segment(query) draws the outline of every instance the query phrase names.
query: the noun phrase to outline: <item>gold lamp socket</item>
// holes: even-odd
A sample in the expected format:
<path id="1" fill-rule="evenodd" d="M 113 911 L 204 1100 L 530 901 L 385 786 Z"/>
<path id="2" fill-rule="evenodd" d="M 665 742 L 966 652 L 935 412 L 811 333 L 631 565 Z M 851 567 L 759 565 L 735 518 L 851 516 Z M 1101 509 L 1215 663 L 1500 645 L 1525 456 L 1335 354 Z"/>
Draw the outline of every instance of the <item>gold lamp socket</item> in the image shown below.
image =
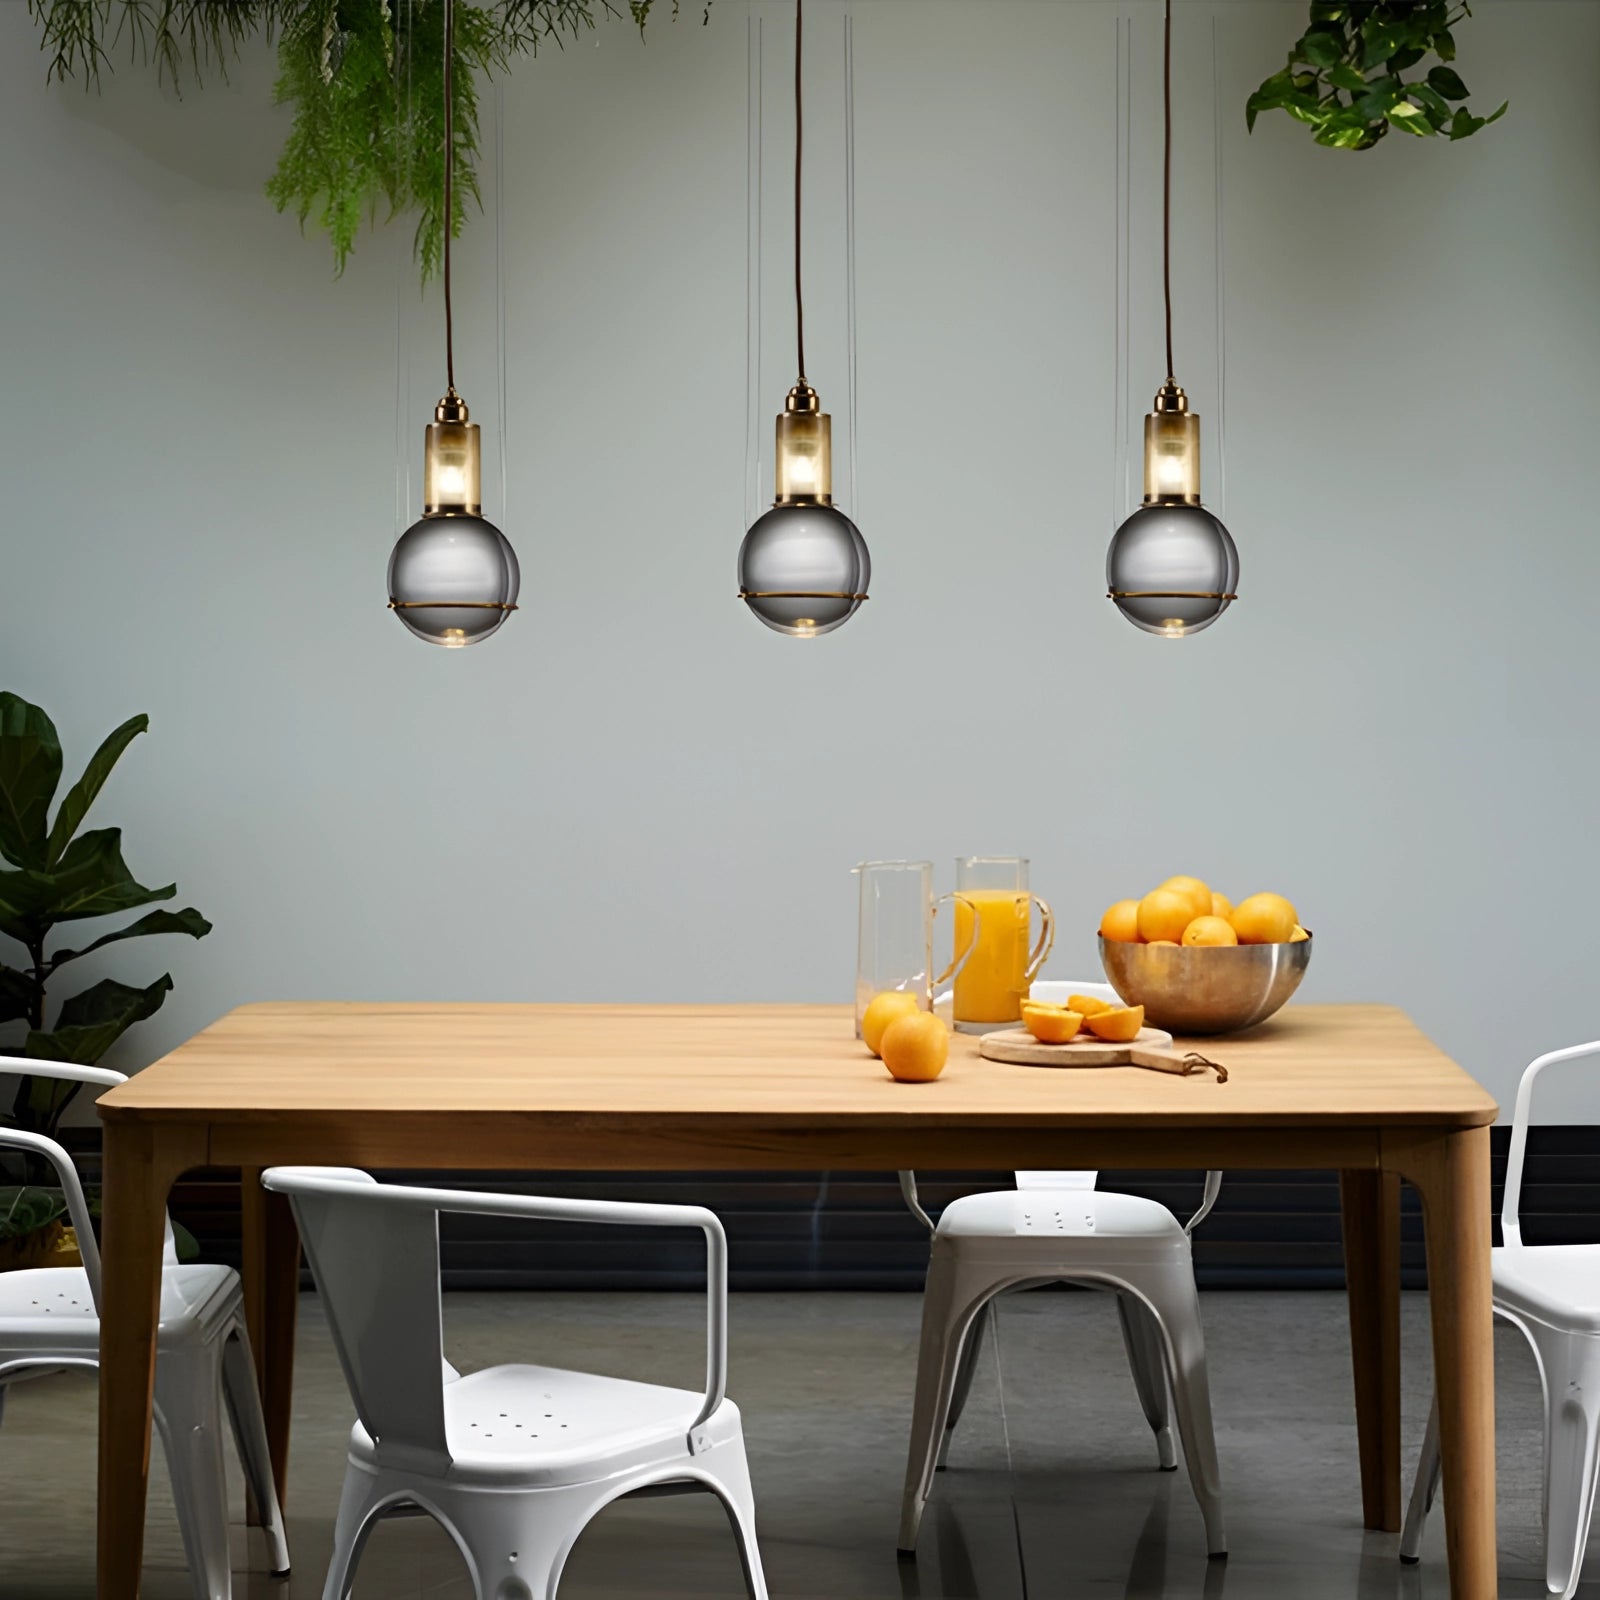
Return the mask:
<path id="1" fill-rule="evenodd" d="M 775 498 L 776 505 L 831 505 L 831 417 L 822 411 L 816 391 L 802 381 L 789 391 L 784 410 L 776 419 Z"/>
<path id="2" fill-rule="evenodd" d="M 1144 505 L 1200 505 L 1200 428 L 1198 415 L 1190 411 L 1184 390 L 1170 377 L 1157 393 L 1152 411 L 1146 415 L 1144 427 L 1145 449 Z"/>
<path id="3" fill-rule="evenodd" d="M 436 406 L 435 421 L 426 428 L 423 516 L 481 516 L 481 466 L 479 426 L 469 420 L 468 407 L 452 387 Z"/>

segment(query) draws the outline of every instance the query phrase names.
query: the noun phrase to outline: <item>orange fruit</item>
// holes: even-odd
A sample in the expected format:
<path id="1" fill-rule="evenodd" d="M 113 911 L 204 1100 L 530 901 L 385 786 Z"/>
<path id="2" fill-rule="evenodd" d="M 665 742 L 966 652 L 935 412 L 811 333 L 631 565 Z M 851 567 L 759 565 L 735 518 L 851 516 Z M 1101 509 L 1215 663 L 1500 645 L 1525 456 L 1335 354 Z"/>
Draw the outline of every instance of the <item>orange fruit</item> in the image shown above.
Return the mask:
<path id="1" fill-rule="evenodd" d="M 1024 1002 L 1021 1009 L 1024 1026 L 1035 1039 L 1047 1043 L 1066 1043 L 1077 1034 L 1084 1021 L 1083 1014 L 1061 1006 Z"/>
<path id="2" fill-rule="evenodd" d="M 1288 943 L 1299 920 L 1293 904 L 1277 894 L 1263 893 L 1250 896 L 1237 906 L 1230 921 L 1240 944 Z"/>
<path id="3" fill-rule="evenodd" d="M 1086 1017 L 1116 1008 L 1113 1003 L 1097 998 L 1084 995 L 1073 994 L 1068 997 L 1067 1008 Z"/>
<path id="4" fill-rule="evenodd" d="M 1148 941 L 1148 947 L 1153 948 L 1163 947 L 1174 948 L 1179 948 L 1179 942 L 1173 940 L 1161 939 L 1157 940 Z"/>
<path id="5" fill-rule="evenodd" d="M 1213 891 L 1211 898 L 1210 915 L 1230 920 L 1234 910 L 1234 905 L 1226 896 Z"/>
<path id="6" fill-rule="evenodd" d="M 1236 945 L 1239 941 L 1235 930 L 1227 920 L 1217 916 L 1208 915 L 1197 918 L 1188 925 L 1183 934 L 1182 943 L 1190 947 L 1212 947 Z"/>
<path id="7" fill-rule="evenodd" d="M 1303 942 L 1309 940 L 1311 936 L 1306 929 L 1297 923 L 1290 937 L 1290 942 Z"/>
<path id="8" fill-rule="evenodd" d="M 1118 1008 L 1085 1018 L 1085 1026 L 1099 1038 L 1112 1042 L 1131 1042 L 1138 1034 L 1143 1026 L 1144 1016 L 1144 1006 L 1127 1008 Z"/>
<path id="9" fill-rule="evenodd" d="M 1107 909 L 1102 918 L 1099 928 L 1100 936 L 1111 942 L 1139 942 L 1138 915 L 1140 902 L 1136 900 L 1121 900 Z"/>
<path id="10" fill-rule="evenodd" d="M 884 991 L 874 996 L 863 1015 L 861 1027 L 863 1042 L 874 1055 L 881 1055 L 881 1039 L 888 1028 L 895 1020 L 921 1010 L 917 995 L 904 991 Z"/>
<path id="11" fill-rule="evenodd" d="M 1212 892 L 1203 881 L 1193 877 L 1179 875 L 1167 880 L 1159 887 L 1187 895 L 1193 908 L 1192 917 L 1208 916 L 1212 911 Z"/>
<path id="12" fill-rule="evenodd" d="M 880 1053 L 887 1069 L 896 1080 L 904 1082 L 926 1082 L 937 1079 L 948 1060 L 949 1032 L 944 1022 L 936 1016 L 920 1009 L 892 1020 L 880 1040 Z"/>
<path id="13" fill-rule="evenodd" d="M 1186 926 L 1196 915 L 1191 897 L 1185 893 L 1174 889 L 1160 888 L 1149 893 L 1138 904 L 1138 933 L 1145 942 L 1163 940 L 1180 940 Z"/>

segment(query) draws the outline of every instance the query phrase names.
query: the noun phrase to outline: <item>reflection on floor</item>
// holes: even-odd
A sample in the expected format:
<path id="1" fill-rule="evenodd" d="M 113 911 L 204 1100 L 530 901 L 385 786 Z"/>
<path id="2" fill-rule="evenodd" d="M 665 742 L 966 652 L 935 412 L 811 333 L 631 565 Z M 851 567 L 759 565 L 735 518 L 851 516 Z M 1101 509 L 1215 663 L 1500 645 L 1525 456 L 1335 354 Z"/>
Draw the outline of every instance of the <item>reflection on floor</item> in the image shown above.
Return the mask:
<path id="1" fill-rule="evenodd" d="M 1112 1302 L 1105 1296 L 1048 1290 L 1009 1298 L 927 1517 L 916 1564 L 897 1562 L 894 1545 L 916 1350 L 918 1298 L 893 1294 L 745 1294 L 733 1300 L 731 1390 L 745 1416 L 770 1586 L 776 1600 L 1016 1600 L 1079 1596 L 1228 1600 L 1417 1600 L 1446 1595 L 1441 1516 L 1432 1520 L 1420 1568 L 1399 1567 L 1394 1536 L 1361 1531 L 1343 1297 L 1332 1293 L 1204 1295 L 1232 1557 L 1209 1563 L 1185 1474 L 1161 1474 L 1126 1371 Z M 0 1600 L 87 1600 L 93 1593 L 94 1387 L 80 1375 L 21 1385 L 8 1402 L 0 1438 Z M 462 1369 L 528 1358 L 692 1386 L 702 1358 L 703 1302 L 690 1295 L 469 1294 L 446 1298 L 447 1349 Z M 737 1600 L 744 1590 L 725 1519 L 713 1502 L 690 1498 L 632 1502 L 609 1510 L 580 1542 L 562 1583 L 561 1600 Z M 254 1600 L 312 1600 L 321 1593 L 350 1409 L 315 1299 L 303 1300 L 288 1517 L 296 1570 L 287 1584 L 241 1570 L 247 1553 L 260 1562 L 259 1536 L 237 1529 L 235 1594 Z M 1498 1330 L 1501 1595 L 1542 1596 L 1538 1465 L 1541 1448 L 1538 1382 L 1520 1335 Z M 422 1519 L 384 1523 L 368 1544 L 354 1600 L 473 1600 L 465 1568 L 446 1536 Z M 144 1593 L 151 1600 L 190 1600 L 160 1450 L 153 1465 Z M 1407 1471 L 1421 1437 L 1429 1373 L 1425 1299 L 1405 1298 Z M 1581 1593 L 1600 1596 L 1600 1553 Z"/>

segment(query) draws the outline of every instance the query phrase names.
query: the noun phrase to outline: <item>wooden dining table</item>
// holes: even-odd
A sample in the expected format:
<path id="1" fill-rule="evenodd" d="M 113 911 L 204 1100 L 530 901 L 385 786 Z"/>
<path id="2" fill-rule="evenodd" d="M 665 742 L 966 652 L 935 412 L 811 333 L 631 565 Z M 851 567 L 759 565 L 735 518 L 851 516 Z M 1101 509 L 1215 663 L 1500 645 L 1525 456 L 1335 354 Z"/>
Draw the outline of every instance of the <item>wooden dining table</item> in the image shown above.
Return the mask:
<path id="1" fill-rule="evenodd" d="M 849 1006 L 281 1002 L 239 1007 L 99 1101 L 104 1128 L 98 1559 L 99 1600 L 134 1600 L 140 1587 L 164 1210 L 173 1181 L 195 1167 L 242 1170 L 244 1292 L 281 1496 L 287 1473 L 300 1245 L 286 1204 L 260 1187 L 259 1173 L 272 1164 L 344 1164 L 394 1169 L 619 1170 L 1336 1169 L 1340 1174 L 1363 1524 L 1392 1532 L 1400 1527 L 1399 1182 L 1409 1181 L 1421 1196 L 1428 1266 L 1451 1596 L 1487 1600 L 1496 1593 L 1489 1135 L 1496 1102 L 1398 1010 L 1384 1005 L 1294 1005 L 1250 1032 L 1200 1043 L 1229 1073 L 1181 1076 L 1129 1067 L 1056 1070 L 981 1060 L 974 1040 L 956 1035 L 946 1072 L 934 1083 L 897 1084 L 854 1037 Z"/>

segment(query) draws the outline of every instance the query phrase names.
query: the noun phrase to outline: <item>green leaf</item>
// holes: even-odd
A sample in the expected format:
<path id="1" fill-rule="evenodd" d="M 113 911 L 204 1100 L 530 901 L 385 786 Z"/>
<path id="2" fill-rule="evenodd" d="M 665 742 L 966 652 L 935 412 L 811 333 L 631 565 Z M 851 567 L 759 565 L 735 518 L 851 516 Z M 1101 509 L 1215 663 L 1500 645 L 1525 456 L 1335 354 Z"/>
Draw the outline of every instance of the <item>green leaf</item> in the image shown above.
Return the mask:
<path id="1" fill-rule="evenodd" d="M 67 847 L 59 863 L 48 872 L 25 870 L 0 873 L 0 931 L 29 944 L 40 941 L 54 923 L 113 914 L 174 897 L 176 884 L 153 889 L 140 885 L 133 878 L 120 854 L 121 829 L 102 829 L 81 834 Z"/>
<path id="2" fill-rule="evenodd" d="M 105 739 L 90 760 L 82 775 L 64 797 L 49 834 L 45 865 L 53 865 L 58 861 L 121 755 L 134 738 L 149 729 L 148 715 L 140 714 L 124 722 Z"/>
<path id="3" fill-rule="evenodd" d="M 132 938 L 166 934 L 184 934 L 197 939 L 211 932 L 213 925 L 195 909 L 191 907 L 176 911 L 158 910 L 149 913 L 123 928 L 105 934 L 80 950 L 65 950 L 54 953 L 50 962 L 52 972 L 70 962 L 108 945 Z"/>
<path id="4" fill-rule="evenodd" d="M 1433 48 L 1441 61 L 1448 62 L 1456 59 L 1456 48 L 1453 35 L 1448 28 L 1436 30 L 1433 36 Z"/>
<path id="5" fill-rule="evenodd" d="M 65 1198 L 61 1190 L 24 1186 L 0 1186 L 0 1240 L 7 1241 L 25 1237 L 47 1226 L 66 1212 Z"/>
<path id="6" fill-rule="evenodd" d="M 1441 131 L 1447 126 L 1453 113 L 1450 107 L 1438 93 L 1425 83 L 1415 83 L 1410 86 L 1410 94 L 1423 103 L 1425 115 L 1436 132 Z"/>
<path id="7" fill-rule="evenodd" d="M 1423 117 L 1422 109 L 1407 100 L 1399 100 L 1390 108 L 1389 115 L 1392 119 L 1408 120 Z"/>
<path id="8" fill-rule="evenodd" d="M 1368 70 L 1385 61 L 1401 47 L 1403 42 L 1401 35 L 1393 23 L 1375 17 L 1370 17 L 1362 24 L 1361 33 L 1363 44 L 1363 65 Z"/>
<path id="9" fill-rule="evenodd" d="M 1497 121 L 1508 111 L 1509 101 L 1505 101 L 1493 112 L 1483 119 L 1481 125 L 1485 126 Z"/>
<path id="10" fill-rule="evenodd" d="M 1336 87 L 1355 93 L 1362 93 L 1366 87 L 1366 80 L 1362 73 L 1349 64 L 1341 62 L 1333 67 L 1328 74 L 1329 81 Z"/>
<path id="11" fill-rule="evenodd" d="M 1332 32 L 1321 30 L 1308 31 L 1300 41 L 1297 51 L 1298 56 L 1314 66 L 1324 69 L 1331 68 L 1341 61 L 1344 51 L 1343 31 L 1336 29 Z"/>
<path id="12" fill-rule="evenodd" d="M 169 973 L 141 990 L 106 978 L 63 1003 L 54 1029 L 30 1031 L 23 1052 L 29 1058 L 94 1065 L 129 1027 L 155 1014 L 174 985 Z"/>
<path id="13" fill-rule="evenodd" d="M 1427 83 L 1447 100 L 1461 100 L 1467 98 L 1469 91 L 1463 81 L 1453 69 L 1445 66 L 1434 66 L 1427 75 Z"/>
<path id="14" fill-rule="evenodd" d="M 20 867 L 43 867 L 47 860 L 47 828 L 49 808 L 61 775 L 62 761 L 60 743 L 54 726 L 43 710 L 10 693 L 0 693 L 0 854 Z"/>

